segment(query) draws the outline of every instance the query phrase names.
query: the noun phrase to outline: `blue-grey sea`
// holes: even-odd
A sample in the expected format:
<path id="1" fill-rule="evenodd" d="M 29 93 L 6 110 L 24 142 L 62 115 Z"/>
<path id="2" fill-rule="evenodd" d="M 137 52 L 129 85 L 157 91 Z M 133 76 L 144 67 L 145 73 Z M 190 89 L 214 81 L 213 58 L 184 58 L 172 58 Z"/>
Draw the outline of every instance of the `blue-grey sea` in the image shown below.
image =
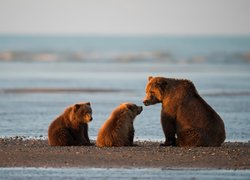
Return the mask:
<path id="1" fill-rule="evenodd" d="M 250 37 L 194 36 L 171 37 L 151 36 L 132 37 L 100 36 L 91 37 L 71 36 L 20 36 L 0 35 L 0 137 L 23 136 L 31 138 L 47 138 L 47 130 L 51 121 L 60 114 L 69 105 L 82 101 L 90 101 L 93 109 L 93 120 L 89 125 L 89 133 L 90 139 L 95 140 L 99 129 L 103 123 L 109 116 L 113 109 L 123 102 L 131 102 L 141 105 L 144 95 L 148 76 L 161 76 L 186 79 L 193 81 L 199 93 L 218 113 L 224 121 L 227 135 L 226 141 L 249 141 L 250 137 Z M 160 116 L 161 104 L 144 108 L 142 114 L 135 119 L 135 140 L 163 141 L 164 137 L 160 123 Z M 12 174 L 13 179 L 15 173 L 23 171 L 22 178 L 28 177 L 25 172 L 33 173 L 40 170 L 40 174 L 52 173 L 45 169 L 27 169 L 0 169 L 5 174 Z M 228 177 L 234 179 L 238 177 L 249 177 L 249 171 L 243 176 L 231 176 L 235 171 L 216 171 L 220 173 L 215 178 Z M 144 171 L 152 172 L 150 178 L 154 178 L 154 170 L 124 170 L 125 173 L 135 171 L 139 174 L 145 175 Z M 196 177 L 196 171 L 186 178 Z M 117 179 L 122 173 L 118 173 L 113 179 Z M 58 169 L 54 169 L 54 174 L 60 173 Z M 161 178 L 165 176 L 165 171 L 158 177 Z M 177 173 L 169 173 L 166 177 Z M 211 170 L 204 173 L 211 174 Z M 137 178 L 144 177 L 138 174 Z M 228 175 L 221 176 L 224 172 Z M 235 174 L 241 174 L 240 170 Z M 80 178 L 75 175 L 75 179 Z M 77 89 L 81 91 L 72 91 Z M 96 90 L 91 92 L 87 90 Z M 101 171 L 99 168 L 96 172 Z"/>

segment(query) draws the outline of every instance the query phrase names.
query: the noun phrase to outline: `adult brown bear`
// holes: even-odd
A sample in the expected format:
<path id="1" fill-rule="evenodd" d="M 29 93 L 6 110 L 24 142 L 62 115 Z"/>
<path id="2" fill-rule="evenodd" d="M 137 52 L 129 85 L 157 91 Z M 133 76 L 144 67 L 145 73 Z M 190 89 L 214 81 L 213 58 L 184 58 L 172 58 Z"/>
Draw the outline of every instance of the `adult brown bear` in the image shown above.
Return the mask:
<path id="1" fill-rule="evenodd" d="M 75 104 L 69 107 L 58 117 L 50 124 L 48 131 L 48 141 L 49 145 L 56 146 L 72 146 L 87 145 L 91 145 L 88 134 L 88 123 L 93 120 L 92 119 L 92 110 L 89 102 L 85 103 L 81 103 Z"/>
<path id="2" fill-rule="evenodd" d="M 173 145 L 180 146 L 220 146 L 224 142 L 225 138 L 225 130 L 223 121 L 220 117 L 205 101 L 198 93 L 195 87 L 192 82 L 188 80 L 184 80 L 160 77 L 149 77 L 148 82 L 146 86 L 146 94 L 145 98 L 143 102 L 146 106 L 152 105 L 158 103 L 162 103 L 161 120 L 162 127 L 165 135 L 165 146 Z"/>

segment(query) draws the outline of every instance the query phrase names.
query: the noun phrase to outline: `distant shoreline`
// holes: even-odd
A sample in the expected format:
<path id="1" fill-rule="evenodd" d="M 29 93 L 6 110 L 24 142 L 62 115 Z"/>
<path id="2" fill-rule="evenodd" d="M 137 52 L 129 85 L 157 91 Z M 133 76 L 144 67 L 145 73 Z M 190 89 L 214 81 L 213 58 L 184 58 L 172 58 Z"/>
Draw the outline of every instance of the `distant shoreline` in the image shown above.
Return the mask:
<path id="1" fill-rule="evenodd" d="M 226 142 L 220 147 L 188 147 L 184 148 L 174 147 L 160 147 L 160 142 L 141 141 L 137 141 L 134 143 L 138 146 L 128 147 L 99 148 L 95 146 L 83 146 L 61 147 L 52 147 L 47 144 L 47 140 L 41 140 L 17 138 L 0 138 L 0 167 L 48 167 L 59 168 L 64 167 L 69 168 L 73 167 L 98 168 L 159 168 L 170 169 L 174 168 L 181 169 L 229 169 L 238 170 L 243 169 L 250 170 L 250 142 Z"/>
<path id="2" fill-rule="evenodd" d="M 0 93 L 20 93 L 109 93 L 126 92 L 131 92 L 132 90 L 113 89 L 109 89 L 95 88 L 13 88 L 11 89 L 0 89 Z"/>

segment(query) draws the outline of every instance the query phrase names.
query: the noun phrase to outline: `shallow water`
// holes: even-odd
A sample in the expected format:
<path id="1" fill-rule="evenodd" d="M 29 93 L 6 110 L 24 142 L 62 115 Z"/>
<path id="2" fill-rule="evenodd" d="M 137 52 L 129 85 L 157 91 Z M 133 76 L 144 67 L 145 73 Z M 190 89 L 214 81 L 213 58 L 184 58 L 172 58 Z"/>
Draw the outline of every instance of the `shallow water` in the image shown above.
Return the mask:
<path id="1" fill-rule="evenodd" d="M 46 138 L 48 125 L 56 117 L 69 105 L 81 101 L 91 101 L 94 119 L 89 125 L 89 132 L 90 138 L 95 140 L 99 129 L 103 123 L 108 117 L 113 109 L 123 102 L 130 101 L 140 105 L 145 94 L 144 89 L 149 75 L 189 79 L 193 81 L 202 97 L 215 109 L 224 120 L 227 136 L 226 141 L 249 141 L 250 131 L 250 37 L 64 37 L 8 36 L 0 36 L 0 137 L 8 136 L 24 136 L 32 138 Z M 63 169 L 47 168 L 0 168 L 0 179 L 119 179 L 250 179 L 250 170 L 205 170 L 181 169 L 109 169 L 87 168 L 82 169 L 76 168 Z M 155 106 L 145 107 L 142 113 L 135 120 L 135 140 L 150 140 L 163 141 L 164 138 L 160 123 L 160 104 Z M 97 89 L 96 93 L 85 92 L 34 92 L 38 89 Z M 34 93 L 19 92 L 15 89 L 33 89 Z M 103 89 L 110 90 L 118 90 L 111 92 L 102 92 Z"/>
<path id="2" fill-rule="evenodd" d="M 90 101 L 92 104 L 94 120 L 89 125 L 89 134 L 91 139 L 96 139 L 99 128 L 108 117 L 113 109 L 123 102 L 130 101 L 142 106 L 142 100 L 145 94 L 144 89 L 149 75 L 157 75 L 169 77 L 189 79 L 193 81 L 202 97 L 215 109 L 224 120 L 227 134 L 227 141 L 248 141 L 250 136 L 250 72 L 249 74 L 250 64 L 243 64 L 234 65 L 230 64 L 212 65 L 195 64 L 133 63 L 93 63 L 59 62 L 42 63 L 36 62 L 32 63 L 24 62 L 1 62 L 0 67 L 0 136 L 28 136 L 35 137 L 40 136 L 47 137 L 47 129 L 51 121 L 62 112 L 69 105 L 81 101 Z M 160 141 L 164 140 L 160 122 L 160 104 L 155 106 L 145 107 L 142 114 L 138 116 L 135 122 L 135 140 L 155 140 Z M 38 89 L 43 88 L 66 89 L 70 88 L 75 89 L 107 89 L 122 90 L 115 92 L 98 92 L 94 93 L 84 92 L 59 92 L 53 93 L 49 92 L 45 93 L 40 92 L 36 93 L 21 93 L 5 91 L 7 89 L 17 89 L 22 88 Z"/>
<path id="3" fill-rule="evenodd" d="M 236 170 L 238 171 L 230 170 L 207 170 L 173 169 L 165 169 L 167 170 L 159 169 L 119 169 L 113 168 L 109 169 L 95 168 L 86 168 L 82 169 L 74 168 L 62 168 L 58 169 L 54 168 L 0 168 L 0 179 L 10 180 L 17 179 L 35 179 L 40 180 L 54 179 L 52 180 L 61 179 L 70 179 L 74 180 L 79 179 L 177 179 L 233 179 L 231 180 L 240 179 L 249 179 L 250 175 L 250 170 Z"/>
<path id="4" fill-rule="evenodd" d="M 50 36 L 14 36 L 0 35 L 0 136 L 19 136 L 42 137 L 47 138 L 47 129 L 51 121 L 62 112 L 68 105 L 81 101 L 88 101 L 92 102 L 94 121 L 90 123 L 89 134 L 91 139 L 95 139 L 98 131 L 102 124 L 108 117 L 112 110 L 124 101 L 130 101 L 142 106 L 142 100 L 145 94 L 144 90 L 148 76 L 153 75 L 189 79 L 193 81 L 202 96 L 220 115 L 224 119 L 227 135 L 227 141 L 248 141 L 250 136 L 250 37 L 201 36 L 177 37 L 148 36 L 136 37 L 104 37 Z M 155 106 L 145 107 L 143 113 L 135 120 L 135 136 L 137 140 L 163 140 L 163 134 L 160 123 L 160 104 Z M 43 89 L 97 89 L 97 93 L 81 92 L 54 92 L 18 93 L 16 89 L 27 89 L 34 90 Z M 113 92 L 101 92 L 104 90 L 117 90 Z"/>

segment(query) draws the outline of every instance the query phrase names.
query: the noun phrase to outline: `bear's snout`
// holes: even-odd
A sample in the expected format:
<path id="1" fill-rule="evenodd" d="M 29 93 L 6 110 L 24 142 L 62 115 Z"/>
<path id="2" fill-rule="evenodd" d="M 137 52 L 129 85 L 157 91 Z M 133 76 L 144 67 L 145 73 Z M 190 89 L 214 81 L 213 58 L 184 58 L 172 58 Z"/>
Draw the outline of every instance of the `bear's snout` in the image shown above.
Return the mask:
<path id="1" fill-rule="evenodd" d="M 137 113 L 140 114 L 142 112 L 143 108 L 142 106 L 138 106 Z"/>
<path id="2" fill-rule="evenodd" d="M 92 115 L 88 114 L 85 115 L 85 119 L 87 122 L 91 122 L 93 120 Z"/>
<path id="3" fill-rule="evenodd" d="M 144 100 L 143 103 L 145 106 L 149 106 L 150 104 L 149 100 Z"/>

